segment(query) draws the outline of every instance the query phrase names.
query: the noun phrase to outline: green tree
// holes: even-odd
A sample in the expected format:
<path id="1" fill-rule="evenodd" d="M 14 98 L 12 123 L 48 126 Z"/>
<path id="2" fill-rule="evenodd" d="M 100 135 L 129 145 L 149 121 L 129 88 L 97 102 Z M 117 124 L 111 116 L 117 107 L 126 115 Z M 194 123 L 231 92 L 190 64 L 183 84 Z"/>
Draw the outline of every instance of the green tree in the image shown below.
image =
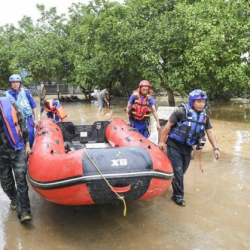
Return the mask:
<path id="1" fill-rule="evenodd" d="M 199 86 L 210 92 L 212 96 L 221 97 L 225 99 L 232 97 L 241 89 L 248 88 L 250 83 L 249 66 L 244 64 L 245 60 L 242 56 L 249 48 L 250 41 L 249 37 L 250 13 L 250 8 L 245 3 L 245 1 L 220 1 L 211 0 L 204 2 L 200 2 L 192 6 L 185 7 L 186 23 L 189 29 L 189 35 L 190 39 L 189 46 L 185 51 L 183 57 L 185 61 L 185 65 L 183 69 L 183 75 L 188 75 L 189 79 L 187 79 L 191 87 Z"/>
<path id="2" fill-rule="evenodd" d="M 127 11 L 125 7 L 118 3 L 105 1 L 93 1 L 88 5 L 74 4 L 71 9 L 71 13 L 69 25 L 70 34 L 69 37 L 71 51 L 69 53 L 70 60 L 74 63 L 74 71 L 76 82 L 89 91 L 95 87 L 102 88 L 107 87 L 111 88 L 116 87 L 116 93 L 121 92 L 131 92 L 135 83 L 138 84 L 138 81 L 141 76 L 137 68 L 132 66 L 131 58 L 127 52 L 130 44 L 126 43 L 131 41 L 128 36 L 124 36 L 130 28 L 129 23 L 126 19 Z"/>
<path id="3" fill-rule="evenodd" d="M 30 17 L 24 17 L 19 23 L 19 27 L 7 26 L 0 28 L 0 73 L 2 85 L 7 82 L 10 74 L 23 70 L 29 71 L 30 80 L 47 82 L 52 80 L 60 83 L 64 77 L 73 85 L 80 85 L 87 96 L 94 87 L 102 88 L 108 87 L 116 90 L 117 94 L 127 94 L 137 87 L 139 80 L 148 79 L 154 87 L 161 87 L 167 90 L 169 103 L 171 107 L 175 105 L 174 93 L 179 93 L 184 95 L 195 88 L 201 88 L 209 92 L 210 97 L 228 99 L 234 96 L 249 93 L 250 87 L 249 60 L 241 55 L 249 51 L 250 6 L 248 1 L 241 0 L 235 1 L 213 0 L 127 0 L 124 5 L 104 0 L 94 0 L 87 5 L 79 4 L 72 4 L 70 12 L 70 19 L 67 23 L 64 15 L 58 16 L 55 8 L 46 11 L 44 5 L 37 5 L 41 17 L 34 26 Z"/>
<path id="4" fill-rule="evenodd" d="M 16 33 L 15 27 L 12 25 L 5 25 L 4 27 L 0 27 L 0 87 L 7 87 L 8 85 L 8 81 L 9 77 L 12 73 L 16 73 L 11 70 L 11 60 L 12 62 L 13 58 L 15 55 L 13 52 L 12 44 Z"/>
<path id="5" fill-rule="evenodd" d="M 13 43 L 13 45 L 15 52 L 15 57 L 12 63 L 12 68 L 23 69 L 29 72 L 29 76 L 33 78 L 33 81 L 46 83 L 49 79 L 54 78 L 57 82 L 61 82 L 63 77 L 67 76 L 67 62 L 64 53 L 66 49 L 66 35 L 64 23 L 66 20 L 63 15 L 59 16 L 56 13 L 56 8 L 52 8 L 48 11 L 45 11 L 44 5 L 37 5 L 41 18 L 37 22 L 37 26 L 33 25 L 31 18 L 25 17 L 20 21 L 17 36 Z"/>
<path id="6" fill-rule="evenodd" d="M 249 46 L 249 38 L 248 34 L 249 20 L 249 6 L 243 1 L 218 1 L 214 0 L 204 1 L 194 1 L 190 2 L 184 1 L 175 2 L 171 1 L 141 0 L 132 0 L 125 2 L 130 9 L 131 35 L 133 42 L 135 52 L 134 57 L 139 56 L 141 60 L 140 68 L 143 75 L 152 80 L 152 82 L 161 86 L 167 90 L 169 102 L 171 106 L 175 106 L 174 97 L 174 91 L 185 94 L 194 88 L 203 88 L 213 94 L 219 93 L 221 97 L 232 97 L 239 85 L 243 88 L 249 85 L 249 81 L 248 66 L 242 64 L 241 54 L 248 50 Z"/>

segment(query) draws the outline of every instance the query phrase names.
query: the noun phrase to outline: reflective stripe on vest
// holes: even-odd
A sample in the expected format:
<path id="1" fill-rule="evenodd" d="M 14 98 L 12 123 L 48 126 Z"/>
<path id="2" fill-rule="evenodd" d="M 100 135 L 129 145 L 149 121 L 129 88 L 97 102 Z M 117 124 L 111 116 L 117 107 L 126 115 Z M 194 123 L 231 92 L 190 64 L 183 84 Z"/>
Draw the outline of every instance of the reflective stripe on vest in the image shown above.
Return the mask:
<path id="1" fill-rule="evenodd" d="M 3 119 L 3 125 L 5 132 L 6 135 L 9 141 L 13 148 L 17 150 L 21 150 L 23 148 L 24 144 L 25 143 L 21 140 L 22 138 L 22 134 L 18 123 L 18 119 L 16 111 L 12 104 L 11 100 L 5 97 L 4 97 L 0 99 L 0 107 Z"/>
<path id="2" fill-rule="evenodd" d="M 203 138 L 205 135 L 205 124 L 207 120 L 207 116 L 206 115 L 205 110 L 203 110 L 198 114 L 191 108 L 184 103 L 180 104 L 185 108 L 186 114 L 186 119 L 182 121 L 178 122 L 172 127 L 168 136 L 174 140 L 182 144 L 187 145 L 193 146 L 198 144 L 198 139 Z"/>
<path id="3" fill-rule="evenodd" d="M 13 101 L 17 103 L 18 106 L 21 110 L 25 118 L 30 117 L 28 116 L 33 116 L 32 108 L 30 104 L 29 100 L 26 95 L 26 93 L 24 89 L 20 88 L 20 92 L 19 90 L 17 100 L 8 92 L 10 91 L 8 91 L 5 93 L 8 98 Z"/>
<path id="4" fill-rule="evenodd" d="M 152 110 L 149 103 L 149 98 L 152 96 L 148 95 L 142 100 L 140 94 L 137 92 L 133 92 L 134 98 L 134 104 L 133 102 L 131 109 L 132 107 L 131 114 L 131 118 L 134 119 L 141 121 L 149 119 L 150 115 L 150 114 L 152 111 Z"/>

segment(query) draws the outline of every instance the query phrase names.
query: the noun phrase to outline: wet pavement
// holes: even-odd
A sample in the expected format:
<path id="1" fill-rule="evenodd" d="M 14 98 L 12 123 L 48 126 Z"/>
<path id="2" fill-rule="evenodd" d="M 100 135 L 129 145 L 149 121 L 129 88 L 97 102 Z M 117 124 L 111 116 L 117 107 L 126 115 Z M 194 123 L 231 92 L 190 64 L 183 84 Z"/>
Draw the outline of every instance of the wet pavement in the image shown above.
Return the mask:
<path id="1" fill-rule="evenodd" d="M 214 158 L 211 145 L 207 143 L 203 151 L 202 157 L 204 173 L 199 170 L 198 151 L 185 176 L 185 195 L 186 207 L 180 207 L 171 201 L 172 187 L 160 197 L 152 200 L 127 202 L 127 216 L 123 218 L 123 205 L 96 205 L 77 207 L 64 206 L 51 203 L 41 197 L 30 187 L 30 196 L 33 221 L 28 225 L 19 224 L 15 211 L 9 209 L 10 202 L 0 188 L 0 249 L 20 250 L 33 249 L 93 249 L 97 250 L 108 249 L 192 249 L 196 250 L 211 249 L 250 249 L 250 160 L 250 127 L 249 123 L 250 113 L 250 104 L 240 102 L 227 104 L 221 103 L 212 103 L 208 112 L 221 149 L 221 159 L 218 163 Z M 105 120 L 113 114 L 126 120 L 125 108 L 126 102 L 122 107 L 114 100 L 110 115 L 98 116 L 96 114 L 98 108 L 95 103 L 89 104 L 64 104 L 68 114 L 72 121 L 78 124 L 90 124 L 97 120 Z"/>

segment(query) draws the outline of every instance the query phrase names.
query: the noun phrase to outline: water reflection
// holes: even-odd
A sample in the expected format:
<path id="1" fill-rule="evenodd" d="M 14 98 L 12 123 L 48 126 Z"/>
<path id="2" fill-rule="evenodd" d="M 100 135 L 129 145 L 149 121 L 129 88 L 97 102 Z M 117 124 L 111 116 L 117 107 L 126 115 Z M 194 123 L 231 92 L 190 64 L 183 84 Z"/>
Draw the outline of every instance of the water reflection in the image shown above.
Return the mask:
<path id="1" fill-rule="evenodd" d="M 234 150 L 237 152 L 240 152 L 241 150 L 241 144 L 244 143 L 249 142 L 249 139 L 250 135 L 249 131 L 236 131 L 237 139 L 237 140 L 234 146 Z"/>
<path id="2" fill-rule="evenodd" d="M 210 118 L 215 119 L 227 121 L 236 121 L 246 123 L 250 121 L 250 104 L 248 100 L 237 100 L 229 102 L 217 101 L 210 101 L 208 102 L 207 113 Z M 156 99 L 156 103 L 160 106 L 168 106 L 166 97 L 157 97 Z M 176 98 L 176 106 L 179 106 L 183 101 L 188 102 L 187 98 L 181 99 L 183 98 Z"/>
<path id="3" fill-rule="evenodd" d="M 250 159 L 249 149 L 250 137 L 249 127 L 250 105 L 245 103 L 236 103 L 210 102 L 208 112 L 217 135 L 222 155 L 221 161 L 215 163 L 211 146 L 207 142 L 203 154 L 203 160 L 205 172 L 201 173 L 197 167 L 199 163 L 198 157 L 192 162 L 185 176 L 185 199 L 188 205 L 184 208 L 177 207 L 171 200 L 172 190 L 154 200 L 144 201 L 137 201 L 128 203 L 128 213 L 126 218 L 121 216 L 122 206 L 105 205 L 85 206 L 75 209 L 71 207 L 57 205 L 44 200 L 30 188 L 30 196 L 33 216 L 32 227 L 28 229 L 19 223 L 15 213 L 9 211 L 9 201 L 6 195 L 0 189 L 0 249 L 127 249 L 250 249 L 250 240 L 249 235 L 250 221 L 246 219 L 250 217 L 250 171 L 249 167 Z M 127 100 L 112 100 L 110 113 L 103 116 L 97 116 L 98 103 L 94 102 L 90 104 L 76 103 L 63 103 L 71 121 L 77 124 L 91 124 L 97 120 L 106 120 L 113 115 L 128 120 L 125 111 Z M 166 97 L 156 99 L 158 105 L 167 105 Z M 177 105 L 181 103 L 183 99 L 177 99 Z"/>
<path id="4" fill-rule="evenodd" d="M 97 120 L 104 120 L 108 117 L 112 115 L 117 115 L 123 119 L 127 119 L 125 109 L 127 105 L 128 100 L 124 98 L 122 99 L 117 99 L 111 100 L 111 108 L 109 113 L 104 116 L 97 116 L 98 106 L 98 101 L 93 101 L 90 103 L 63 103 L 63 104 L 70 114 L 70 120 L 79 124 L 90 124 Z M 229 102 L 217 101 L 210 101 L 206 110 L 209 117 L 213 119 L 227 121 L 236 121 L 246 123 L 250 122 L 250 103 L 246 103 L 249 101 L 239 100 Z M 156 106 L 168 106 L 167 97 L 156 97 Z M 178 106 L 183 102 L 188 102 L 188 98 L 180 98 L 176 97 L 176 106 Z M 39 103 L 38 97 L 35 97 L 36 102 Z M 44 118 L 45 114 L 41 117 Z"/>

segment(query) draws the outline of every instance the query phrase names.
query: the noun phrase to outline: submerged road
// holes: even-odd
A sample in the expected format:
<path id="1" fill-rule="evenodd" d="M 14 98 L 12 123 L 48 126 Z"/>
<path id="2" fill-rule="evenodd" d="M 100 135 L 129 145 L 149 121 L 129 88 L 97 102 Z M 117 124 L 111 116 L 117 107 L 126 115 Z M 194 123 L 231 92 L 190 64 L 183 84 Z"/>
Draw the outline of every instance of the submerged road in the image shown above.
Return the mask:
<path id="1" fill-rule="evenodd" d="M 250 124 L 243 119 L 234 120 L 234 117 L 240 117 L 250 109 L 250 105 L 246 104 L 244 111 L 237 106 L 228 107 L 227 112 L 222 111 L 221 104 L 212 108 L 211 119 L 221 150 L 222 159 L 218 162 L 214 159 L 211 145 L 207 143 L 203 151 L 202 157 L 204 173 L 199 170 L 198 151 L 185 176 L 185 195 L 186 207 L 180 207 L 171 201 L 172 187 L 160 197 L 152 200 L 127 202 L 127 216 L 123 218 L 123 205 L 96 205 L 77 207 L 71 207 L 54 204 L 41 198 L 30 186 L 30 196 L 33 221 L 28 225 L 19 224 L 15 211 L 9 209 L 10 202 L 0 188 L 0 249 L 14 250 L 78 249 L 90 250 L 131 249 L 192 249 L 196 250 L 233 249 L 250 249 L 250 167 Z M 106 120 L 109 116 L 96 117 L 97 106 L 93 104 L 65 104 L 68 115 L 73 121 L 79 124 L 90 124 L 96 120 Z M 125 119 L 124 106 L 114 105 L 111 113 Z"/>

